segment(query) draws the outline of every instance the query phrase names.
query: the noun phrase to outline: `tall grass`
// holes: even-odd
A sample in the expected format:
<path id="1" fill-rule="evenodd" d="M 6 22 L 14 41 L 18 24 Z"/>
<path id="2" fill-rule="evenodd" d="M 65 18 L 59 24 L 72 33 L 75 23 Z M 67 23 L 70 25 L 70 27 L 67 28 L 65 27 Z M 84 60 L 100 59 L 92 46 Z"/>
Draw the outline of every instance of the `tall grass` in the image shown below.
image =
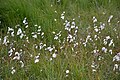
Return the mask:
<path id="1" fill-rule="evenodd" d="M 0 22 L 1 20 L 0 27 L 1 30 L 0 35 L 0 80 L 119 80 L 120 72 L 120 32 L 120 24 L 119 20 L 120 16 L 120 11 L 119 13 L 120 7 L 119 5 L 120 1 L 118 0 L 103 0 L 105 1 L 99 0 L 60 0 L 60 3 L 56 0 L 0 0 Z"/>
<path id="2" fill-rule="evenodd" d="M 103 1 L 99 0 L 69 0 L 71 1 L 67 0 L 62 0 L 59 2 L 58 2 L 55 0 L 48 1 L 46 0 L 41 0 L 43 1 L 37 0 L 33 1 L 33 0 L 4 0 L 5 1 L 1 1 L 0 11 L 1 15 L 2 23 L 3 21 L 3 26 L 5 25 L 9 26 L 7 25 L 15 25 L 19 23 L 23 20 L 26 15 L 29 20 L 31 24 L 38 24 L 46 26 L 53 26 L 55 23 L 50 22 L 53 21 L 53 16 L 55 16 L 54 11 L 57 10 L 59 15 L 62 11 L 64 11 L 68 12 L 68 16 L 72 16 L 74 13 L 74 15 L 78 14 L 83 11 L 87 11 L 86 12 L 90 11 L 101 10 L 102 8 L 104 9 L 108 9 L 109 12 L 114 11 L 119 11 L 120 7 L 119 5 L 120 1 L 118 0 L 107 0 Z M 51 8 L 50 6 L 51 4 L 55 6 Z M 48 24 L 43 24 L 46 22 Z"/>

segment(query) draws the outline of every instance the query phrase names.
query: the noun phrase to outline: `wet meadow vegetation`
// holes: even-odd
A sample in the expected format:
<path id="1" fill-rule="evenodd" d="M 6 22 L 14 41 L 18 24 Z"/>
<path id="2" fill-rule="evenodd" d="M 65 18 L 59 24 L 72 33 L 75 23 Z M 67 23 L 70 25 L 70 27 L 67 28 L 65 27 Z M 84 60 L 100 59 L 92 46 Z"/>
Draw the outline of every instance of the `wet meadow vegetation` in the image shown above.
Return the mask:
<path id="1" fill-rule="evenodd" d="M 0 0 L 0 80 L 120 80 L 120 4 L 120 0 Z"/>

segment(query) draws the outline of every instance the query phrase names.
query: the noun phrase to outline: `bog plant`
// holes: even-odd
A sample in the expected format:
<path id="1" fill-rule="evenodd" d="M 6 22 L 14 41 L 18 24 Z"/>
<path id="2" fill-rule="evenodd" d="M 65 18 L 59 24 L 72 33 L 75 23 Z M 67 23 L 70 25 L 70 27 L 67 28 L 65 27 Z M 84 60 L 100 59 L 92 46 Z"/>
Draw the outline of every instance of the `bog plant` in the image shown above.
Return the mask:
<path id="1" fill-rule="evenodd" d="M 39 20 L 35 24 L 34 20 L 36 21 L 38 20 L 35 20 L 39 15 L 38 13 L 36 17 L 31 17 L 29 16 L 34 14 L 26 15 L 25 16 L 20 13 L 23 17 L 21 21 L 17 20 L 18 23 L 11 22 L 6 25 L 10 25 L 4 28 L 5 33 L 1 32 L 0 37 L 0 63 L 1 61 L 0 68 L 0 79 L 21 80 L 57 80 L 118 80 L 120 75 L 120 40 L 120 22 L 117 14 L 110 14 L 110 12 L 102 11 L 97 13 L 99 14 L 99 15 L 91 13 L 92 14 L 87 14 L 85 10 L 85 12 L 81 14 L 75 14 L 71 12 L 71 15 L 69 11 L 70 10 L 61 10 L 68 5 L 71 5 L 67 3 L 75 2 L 73 1 L 63 0 L 58 0 L 56 3 L 57 5 L 51 5 L 50 6 L 49 1 L 47 6 L 52 10 L 51 8 L 54 8 L 55 10 L 52 11 L 53 13 L 52 17 L 49 16 L 50 20 L 53 20 L 51 21 L 48 20 L 44 17 L 40 18 L 45 20 Z M 94 4 L 98 6 L 103 3 L 107 5 L 105 1 L 101 2 L 101 1 L 96 2 L 96 0 L 94 2 Z M 90 1 L 86 0 L 84 1 L 80 0 L 80 1 L 77 5 L 77 7 L 79 3 L 83 2 L 85 3 L 80 7 L 82 7 Z M 42 3 L 41 1 L 41 8 L 43 8 L 43 4 L 47 2 L 47 1 L 43 1 Z M 59 6 L 63 6 L 62 8 L 56 9 L 55 9 L 56 8 L 58 4 Z M 16 6 L 20 6 L 19 8 L 23 8 L 20 3 L 20 5 L 16 5 Z M 10 26 L 12 23 L 17 25 L 13 26 Z M 39 8 L 35 8 L 35 4 L 32 10 Z M 37 1 L 33 2 L 37 4 Z M 21 20 L 21 17 L 17 18 Z M 89 6 L 93 3 L 90 4 L 86 6 Z M 45 28 L 49 25 L 50 27 Z M 50 10 L 46 10 L 46 12 L 49 11 Z M 24 4 L 28 2 L 23 1 L 25 2 Z M 6 17 L 7 19 L 10 17 Z M 31 22 L 33 19 L 33 23 Z M 51 26 L 53 26 L 52 30 Z M 5 22 L 9 22 L 9 19 L 8 21 Z M 85 14 L 85 16 L 82 15 Z M 86 9 L 88 8 L 83 8 Z M 50 14 L 52 13 L 47 13 Z M 53 16 L 56 15 L 58 16 Z"/>

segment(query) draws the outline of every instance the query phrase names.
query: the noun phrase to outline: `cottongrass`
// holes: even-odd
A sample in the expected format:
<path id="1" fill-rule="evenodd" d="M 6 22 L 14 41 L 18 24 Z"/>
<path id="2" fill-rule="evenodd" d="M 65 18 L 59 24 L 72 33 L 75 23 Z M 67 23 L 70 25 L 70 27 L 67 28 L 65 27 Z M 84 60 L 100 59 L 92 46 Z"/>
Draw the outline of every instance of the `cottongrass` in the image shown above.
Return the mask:
<path id="1" fill-rule="evenodd" d="M 32 61 L 34 65 L 38 65 L 39 67 L 37 67 L 38 69 L 41 65 L 38 64 L 43 63 L 44 63 L 43 66 L 46 67 L 45 69 L 49 68 L 47 63 L 49 63 L 49 65 L 53 65 L 55 67 L 60 65 L 59 59 L 63 57 L 64 57 L 63 60 L 65 59 L 69 61 L 73 61 L 70 59 L 74 58 L 77 62 L 74 64 L 69 66 L 76 66 L 75 68 L 80 67 L 76 65 L 80 64 L 84 65 L 84 68 L 87 68 L 86 67 L 90 70 L 87 70 L 86 75 L 87 73 L 89 77 L 95 75 L 100 77 L 101 76 L 97 74 L 97 72 L 99 73 L 100 71 L 106 74 L 105 77 L 110 77 L 108 76 L 110 75 L 106 76 L 108 72 L 104 72 L 102 69 L 104 66 L 105 68 L 106 69 L 111 70 L 109 74 L 115 71 L 119 73 L 120 73 L 120 64 L 119 66 L 120 58 L 120 52 L 116 53 L 118 52 L 114 51 L 115 47 L 119 47 L 120 46 L 116 46 L 115 39 L 117 35 L 117 38 L 120 38 L 120 35 L 116 34 L 113 35 L 115 36 L 111 36 L 111 35 L 106 33 L 109 29 L 110 26 L 111 28 L 111 19 L 115 18 L 113 16 L 112 14 L 108 19 L 108 21 L 109 25 L 106 24 L 102 22 L 99 23 L 97 18 L 94 15 L 92 19 L 93 25 L 88 27 L 86 30 L 87 30 L 84 35 L 87 37 L 82 37 L 83 35 L 81 35 L 82 30 L 81 30 L 79 25 L 76 24 L 75 19 L 74 19 L 71 21 L 66 19 L 65 15 L 65 11 L 64 10 L 60 17 L 63 22 L 64 29 L 66 33 L 66 35 L 62 40 L 63 35 L 64 35 L 62 30 L 58 32 L 52 31 L 51 30 L 51 34 L 53 34 L 53 43 L 49 45 L 48 42 L 45 42 L 45 34 L 50 34 L 43 31 L 42 30 L 41 26 L 35 25 L 33 26 L 37 27 L 37 30 L 32 32 L 28 34 L 26 32 L 22 27 L 16 27 L 15 25 L 15 28 L 8 27 L 8 30 L 6 35 L 2 38 L 0 38 L 0 43 L 3 43 L 0 45 L 4 46 L 5 49 L 9 49 L 5 52 L 7 53 L 5 61 L 8 61 L 8 58 L 11 66 L 14 63 L 18 62 L 21 64 L 17 64 L 11 68 L 11 74 L 13 75 L 20 72 L 17 72 L 17 70 L 16 66 L 18 65 L 22 67 L 20 68 L 26 71 L 30 68 L 29 66 Z M 74 70 L 74 68 L 72 68 L 73 70 L 69 70 L 68 68 L 65 72 L 65 76 L 63 77 L 69 77 L 77 73 L 77 71 L 73 72 L 73 74 L 71 74 Z M 29 27 L 28 28 L 29 25 L 27 21 L 27 17 L 25 17 L 23 21 L 24 27 L 28 29 Z M 114 32 L 116 33 L 120 32 L 119 31 L 116 26 L 114 29 L 115 29 Z M 64 72 L 64 70 L 60 70 L 62 72 L 57 72 L 63 74 Z M 86 58 L 86 62 L 84 62 L 84 60 L 87 56 L 88 60 Z M 58 63 L 54 63 L 54 61 L 57 61 L 58 59 Z M 41 72 L 45 73 L 44 70 L 41 70 Z M 111 59 L 107 59 L 108 56 Z M 54 64 L 50 64 L 51 61 Z M 91 72 L 94 75 L 90 75 Z M 83 70 L 80 71 L 85 71 L 83 68 Z M 108 61 L 108 64 L 104 64 L 107 63 Z M 95 79 L 94 77 L 91 78 Z M 55 11 L 56 13 L 58 12 L 56 11 Z M 56 19 L 53 20 L 56 21 Z M 97 24 L 98 22 L 99 24 L 99 25 Z M 31 34 L 30 35 L 30 36 L 27 35 Z M 4 56 L 1 57 L 4 58 Z M 66 64 L 68 64 L 67 61 Z M 62 66 L 61 69 L 63 69 Z M 83 62 L 85 63 L 80 63 Z M 78 72 L 79 74 L 79 69 Z"/>

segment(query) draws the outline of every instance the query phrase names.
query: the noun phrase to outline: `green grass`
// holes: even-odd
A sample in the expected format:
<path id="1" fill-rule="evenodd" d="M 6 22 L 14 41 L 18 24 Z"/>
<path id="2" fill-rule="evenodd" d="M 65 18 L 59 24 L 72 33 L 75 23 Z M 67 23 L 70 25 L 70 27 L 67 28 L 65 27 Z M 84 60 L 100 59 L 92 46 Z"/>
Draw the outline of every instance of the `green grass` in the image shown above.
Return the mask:
<path id="1" fill-rule="evenodd" d="M 0 22 L 1 20 L 0 27 L 0 64 L 0 80 L 119 80 L 120 76 L 120 70 L 116 69 L 115 72 L 113 69 L 116 63 L 120 66 L 120 61 L 113 61 L 113 57 L 120 52 L 120 21 L 120 0 L 61 0 L 58 2 L 55 0 L 0 0 Z M 71 22 L 75 22 L 78 29 L 73 28 L 71 31 L 65 30 L 64 24 L 66 19 Z M 35 32 L 37 34 L 38 27 L 41 26 L 41 30 L 40 34 L 44 31 L 44 39 L 42 36 L 38 36 L 36 39 L 32 37 L 32 32 Z M 102 33 L 95 32 L 94 28 L 97 26 L 97 28 L 101 26 L 101 22 L 105 24 L 105 28 L 102 30 L 98 30 Z M 18 28 L 21 28 L 25 35 L 21 40 L 20 36 L 16 35 Z M 76 35 L 76 39 L 72 42 L 66 41 L 69 34 L 75 37 Z M 13 60 L 16 52 L 21 53 L 20 60 Z M 8 35 L 8 27 L 14 28 L 14 37 L 11 36 L 11 30 Z M 23 21 L 26 16 L 29 27 L 26 29 Z M 108 36 L 112 37 L 108 41 L 107 39 L 108 44 L 106 46 L 104 43 L 104 39 Z M 8 41 L 7 46 L 3 44 L 5 36 L 8 36 Z M 83 43 L 85 42 L 88 35 L 91 35 L 92 42 L 89 37 L 85 47 Z M 51 47 L 56 46 L 54 47 L 52 53 L 45 49 L 51 46 Z M 65 10 L 65 20 L 60 19 L 61 15 Z M 45 48 L 40 49 L 40 43 L 46 44 Z M 9 56 L 8 51 L 9 53 L 10 49 L 14 50 L 12 56 Z M 39 62 L 35 63 L 35 57 L 39 55 Z M 93 23 L 93 16 L 97 17 L 97 22 Z M 114 46 L 109 46 L 110 42 L 113 39 Z M 107 52 L 102 51 L 103 46 L 107 48 Z M 108 20 L 111 15 L 114 16 L 109 23 Z M 12 66 L 16 71 L 12 75 Z M 56 40 L 54 39 L 55 35 L 60 37 Z M 57 57 L 53 58 L 53 53 L 57 54 Z M 22 68 L 20 61 L 21 61 L 25 64 Z M 93 62 L 98 66 L 92 67 Z M 94 54 L 93 52 L 94 50 L 100 50 Z M 18 24 L 21 25 L 16 28 L 14 27 Z M 96 41 L 95 35 L 99 37 Z M 112 50 L 112 54 L 110 54 L 109 50 Z M 29 43 L 26 41 L 28 36 Z M 76 29 L 78 32 L 74 35 Z M 69 73 L 66 73 L 66 70 L 69 70 Z M 51 33 L 55 30 L 55 34 Z M 79 43 L 76 47 L 73 46 Z M 34 47 L 39 46 L 38 49 Z M 98 59 L 102 56 L 101 60 Z M 91 71 L 95 69 L 95 72 Z M 59 35 L 58 33 L 61 31 Z M 53 20 L 56 19 L 57 21 Z M 38 26 L 35 26 L 37 24 Z"/>

